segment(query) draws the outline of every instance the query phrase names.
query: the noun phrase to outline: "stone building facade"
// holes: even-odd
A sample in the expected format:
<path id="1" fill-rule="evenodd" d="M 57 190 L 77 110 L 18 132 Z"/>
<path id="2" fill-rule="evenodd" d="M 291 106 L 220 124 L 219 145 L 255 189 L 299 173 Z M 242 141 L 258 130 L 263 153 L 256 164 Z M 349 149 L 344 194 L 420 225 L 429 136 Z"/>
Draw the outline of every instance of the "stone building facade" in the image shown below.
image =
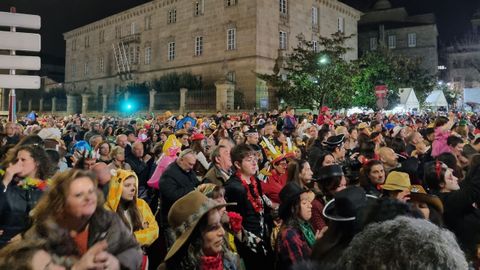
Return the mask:
<path id="1" fill-rule="evenodd" d="M 94 99 L 101 100 L 103 107 L 119 99 L 117 89 L 133 82 L 147 82 L 171 72 L 190 72 L 201 77 L 204 84 L 212 84 L 226 77 L 235 84 L 235 88 L 243 93 L 246 99 L 247 107 L 265 107 L 271 97 L 264 82 L 256 78 L 255 73 L 265 73 L 272 72 L 276 60 L 282 51 L 289 51 L 296 46 L 296 36 L 302 34 L 313 41 L 320 36 L 327 36 L 339 30 L 343 31 L 347 34 L 357 34 L 357 22 L 360 18 L 361 13 L 353 8 L 336 0 L 155 0 L 65 33 L 66 48 L 65 85 L 68 94 L 69 111 L 78 98 L 72 95 L 82 95 L 82 107 L 87 109 L 89 100 Z M 355 49 L 347 54 L 347 59 L 357 59 L 357 38 L 352 38 L 347 45 Z"/>
<path id="2" fill-rule="evenodd" d="M 359 22 L 359 42 L 358 46 L 360 55 L 364 54 L 365 52 L 375 50 L 382 46 L 386 47 L 394 53 L 404 55 L 408 57 L 422 57 L 422 67 L 426 69 L 432 74 L 436 75 L 438 70 L 438 31 L 436 25 L 434 14 L 409 15 L 404 7 L 392 8 L 391 3 L 387 0 L 378 0 L 375 4 L 372 9 L 364 14 Z"/>
<path id="3" fill-rule="evenodd" d="M 452 88 L 460 93 L 462 93 L 463 88 L 480 88 L 480 8 L 473 16 L 471 22 L 471 31 L 463 38 L 455 42 L 446 48 L 447 62 L 447 81 L 450 82 Z"/>

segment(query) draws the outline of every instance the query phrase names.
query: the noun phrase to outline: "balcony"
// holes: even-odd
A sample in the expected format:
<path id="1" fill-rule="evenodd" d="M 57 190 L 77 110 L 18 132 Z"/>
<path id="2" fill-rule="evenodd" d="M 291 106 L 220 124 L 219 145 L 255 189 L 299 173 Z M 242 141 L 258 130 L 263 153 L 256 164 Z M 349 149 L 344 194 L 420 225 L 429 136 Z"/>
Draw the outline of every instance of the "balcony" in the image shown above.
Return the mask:
<path id="1" fill-rule="evenodd" d="M 135 33 L 137 34 L 133 34 L 125 36 L 120 38 L 120 42 L 122 42 L 126 44 L 131 43 L 140 43 L 141 39 L 140 37 L 140 33 Z"/>

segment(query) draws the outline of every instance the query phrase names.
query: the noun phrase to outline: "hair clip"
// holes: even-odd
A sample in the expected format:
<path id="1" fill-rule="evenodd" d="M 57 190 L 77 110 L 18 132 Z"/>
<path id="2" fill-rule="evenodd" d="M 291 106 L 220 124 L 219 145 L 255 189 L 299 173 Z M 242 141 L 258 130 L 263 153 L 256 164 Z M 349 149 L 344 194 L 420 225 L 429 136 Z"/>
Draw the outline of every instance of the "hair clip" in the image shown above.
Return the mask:
<path id="1" fill-rule="evenodd" d="M 441 172 L 442 165 L 440 161 L 438 160 L 436 160 L 435 169 L 436 175 L 438 180 L 440 180 Z"/>

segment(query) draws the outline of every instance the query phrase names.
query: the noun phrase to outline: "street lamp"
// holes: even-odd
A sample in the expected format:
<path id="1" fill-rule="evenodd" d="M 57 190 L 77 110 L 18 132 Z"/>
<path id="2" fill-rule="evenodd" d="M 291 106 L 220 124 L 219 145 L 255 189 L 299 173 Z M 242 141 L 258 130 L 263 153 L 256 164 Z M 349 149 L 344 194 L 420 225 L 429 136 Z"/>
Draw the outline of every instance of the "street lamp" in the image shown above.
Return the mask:
<path id="1" fill-rule="evenodd" d="M 327 55 L 322 55 L 318 60 L 318 64 L 323 65 L 327 64 L 329 63 L 329 59 Z"/>

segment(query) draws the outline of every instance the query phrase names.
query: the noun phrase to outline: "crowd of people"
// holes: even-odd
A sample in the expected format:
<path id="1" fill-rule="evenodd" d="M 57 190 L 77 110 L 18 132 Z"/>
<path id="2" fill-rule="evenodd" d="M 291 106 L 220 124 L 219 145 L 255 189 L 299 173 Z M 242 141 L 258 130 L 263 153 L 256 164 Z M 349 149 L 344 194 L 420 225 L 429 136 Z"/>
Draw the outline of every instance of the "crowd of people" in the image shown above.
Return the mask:
<path id="1" fill-rule="evenodd" d="M 169 110 L 163 114 L 124 118 L 110 116 L 90 117 L 80 114 L 62 117 L 30 114 L 15 123 L 3 121 L 0 129 L 0 269 L 133 269 L 213 269 L 239 270 L 294 269 L 480 269 L 480 117 L 474 114 L 385 114 L 381 112 L 347 115 L 335 113 L 324 105 L 317 115 L 310 113 L 296 114 L 293 108 L 265 113 L 197 115 L 193 112 L 174 116 Z"/>

